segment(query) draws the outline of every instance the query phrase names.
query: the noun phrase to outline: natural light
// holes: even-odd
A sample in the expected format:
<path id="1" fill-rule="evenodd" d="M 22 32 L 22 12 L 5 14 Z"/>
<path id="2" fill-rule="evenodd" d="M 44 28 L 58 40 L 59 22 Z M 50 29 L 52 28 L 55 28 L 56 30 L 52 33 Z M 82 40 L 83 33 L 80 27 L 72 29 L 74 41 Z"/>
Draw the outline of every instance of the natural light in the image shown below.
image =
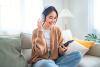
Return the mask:
<path id="1" fill-rule="evenodd" d="M 100 31 L 100 0 L 94 0 L 94 27 L 99 33 Z"/>
<path id="2" fill-rule="evenodd" d="M 31 33 L 34 28 L 36 28 L 37 24 L 37 19 L 38 19 L 40 15 L 42 10 L 43 10 L 43 7 L 42 0 L 0 0 L 0 31 L 2 31 L 8 33 L 15 33 L 24 32 Z"/>

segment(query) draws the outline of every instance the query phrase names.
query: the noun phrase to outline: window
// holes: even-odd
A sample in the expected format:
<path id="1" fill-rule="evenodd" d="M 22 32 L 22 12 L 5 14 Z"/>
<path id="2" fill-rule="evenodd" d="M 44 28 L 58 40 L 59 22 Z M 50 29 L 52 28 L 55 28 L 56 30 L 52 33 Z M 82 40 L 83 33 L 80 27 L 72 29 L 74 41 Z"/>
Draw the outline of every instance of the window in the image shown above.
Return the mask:
<path id="1" fill-rule="evenodd" d="M 96 32 L 100 33 L 100 0 L 94 0 L 94 28 L 96 31 Z"/>
<path id="2" fill-rule="evenodd" d="M 37 24 L 37 20 L 39 17 L 43 8 L 42 0 L 0 0 L 0 31 L 8 33 L 14 33 L 25 32 L 30 33 L 32 32 L 35 27 L 36 29 Z"/>
<path id="3" fill-rule="evenodd" d="M 88 33 L 94 33 L 98 36 L 100 36 L 100 25 L 99 27 L 100 23 L 100 7 L 99 9 L 100 3 L 99 5 L 100 1 L 100 0 L 88 0 L 88 5 L 89 3 L 88 8 L 88 17 L 89 21 L 88 19 L 88 24 L 89 30 L 88 28 Z"/>

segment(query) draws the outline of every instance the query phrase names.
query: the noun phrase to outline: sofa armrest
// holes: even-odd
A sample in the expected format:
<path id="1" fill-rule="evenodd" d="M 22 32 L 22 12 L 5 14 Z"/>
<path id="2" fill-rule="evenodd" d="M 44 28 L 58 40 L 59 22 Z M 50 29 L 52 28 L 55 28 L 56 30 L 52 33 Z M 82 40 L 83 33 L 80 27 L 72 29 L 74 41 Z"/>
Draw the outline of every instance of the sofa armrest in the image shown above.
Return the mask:
<path id="1" fill-rule="evenodd" d="M 100 57 L 100 44 L 96 44 L 91 48 L 90 49 L 87 54 L 90 55 L 91 55 L 95 56 Z"/>

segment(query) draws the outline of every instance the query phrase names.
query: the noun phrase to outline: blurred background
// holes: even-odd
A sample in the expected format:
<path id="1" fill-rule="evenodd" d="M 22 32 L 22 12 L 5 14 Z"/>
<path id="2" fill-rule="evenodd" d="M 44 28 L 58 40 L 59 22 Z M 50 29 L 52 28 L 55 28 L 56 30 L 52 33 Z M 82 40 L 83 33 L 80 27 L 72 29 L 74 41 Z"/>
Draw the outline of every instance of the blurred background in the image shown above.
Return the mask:
<path id="1" fill-rule="evenodd" d="M 93 33 L 97 34 L 98 37 L 100 34 L 100 18 L 99 20 L 100 14 L 100 10 L 99 6 L 100 0 L 0 0 L 0 35 L 5 34 L 5 35 L 8 34 L 17 34 L 21 32 L 30 33 L 32 33 L 33 29 L 35 29 L 37 26 L 37 21 L 40 16 L 42 11 L 43 11 L 43 8 L 50 5 L 55 6 L 58 11 L 59 15 L 57 23 L 57 27 L 58 26 L 63 30 L 70 29 L 73 35 L 74 36 L 78 38 L 83 39 L 85 35 L 89 33 Z"/>

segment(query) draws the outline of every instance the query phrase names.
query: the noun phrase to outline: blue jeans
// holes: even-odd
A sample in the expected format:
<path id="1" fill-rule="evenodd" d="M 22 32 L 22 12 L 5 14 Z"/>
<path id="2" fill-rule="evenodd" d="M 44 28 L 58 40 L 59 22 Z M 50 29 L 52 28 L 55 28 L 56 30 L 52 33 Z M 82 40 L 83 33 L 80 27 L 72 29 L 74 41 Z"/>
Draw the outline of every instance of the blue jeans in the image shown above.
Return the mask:
<path id="1" fill-rule="evenodd" d="M 39 61 L 35 63 L 33 67 L 76 67 L 80 61 L 81 57 L 80 52 L 73 52 L 67 55 L 68 54 L 66 54 L 60 57 L 55 61 L 48 59 L 39 60 Z"/>

